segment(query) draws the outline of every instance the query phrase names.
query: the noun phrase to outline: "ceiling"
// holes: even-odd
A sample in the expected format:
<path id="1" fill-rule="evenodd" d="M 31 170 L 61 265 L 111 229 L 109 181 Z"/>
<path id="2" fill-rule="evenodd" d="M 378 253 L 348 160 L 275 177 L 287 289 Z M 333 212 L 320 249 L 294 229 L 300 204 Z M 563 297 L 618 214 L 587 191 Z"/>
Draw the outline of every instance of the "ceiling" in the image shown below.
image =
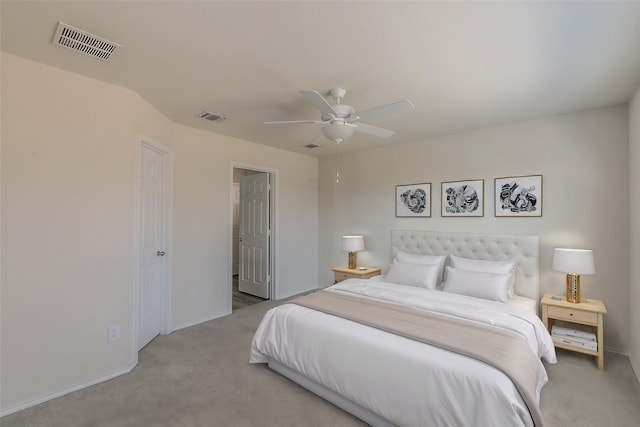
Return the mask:
<path id="1" fill-rule="evenodd" d="M 360 110 L 409 98 L 416 110 L 368 120 L 369 124 L 396 131 L 392 138 L 382 139 L 359 133 L 339 144 L 341 151 L 419 140 L 455 132 L 627 102 L 640 84 L 640 1 L 620 2 L 489 2 L 257 1 L 1 1 L 1 50 L 131 89 L 176 123 L 318 157 L 335 154 L 336 144 L 320 138 L 320 124 L 264 125 L 263 121 L 320 119 L 320 111 L 304 99 L 298 90 L 315 90 L 323 94 L 337 86 L 347 90 L 343 103 Z M 60 21 L 122 45 L 107 63 L 50 43 Z M 216 124 L 196 117 L 205 109 L 228 118 Z M 303 146 L 316 141 L 320 148 L 310 149 Z"/>

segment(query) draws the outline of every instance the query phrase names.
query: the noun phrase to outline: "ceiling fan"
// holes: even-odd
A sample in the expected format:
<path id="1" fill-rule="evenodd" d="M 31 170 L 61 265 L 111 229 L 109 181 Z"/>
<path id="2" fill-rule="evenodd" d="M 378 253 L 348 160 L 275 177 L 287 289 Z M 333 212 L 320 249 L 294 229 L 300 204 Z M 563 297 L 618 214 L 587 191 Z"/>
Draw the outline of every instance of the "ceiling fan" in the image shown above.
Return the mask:
<path id="1" fill-rule="evenodd" d="M 350 137 L 356 131 L 382 138 L 388 138 L 393 135 L 394 131 L 359 122 L 363 119 L 368 119 L 384 115 L 412 110 L 416 108 L 410 100 L 405 100 L 360 111 L 356 111 L 353 107 L 340 103 L 347 91 L 343 88 L 332 88 L 328 94 L 335 99 L 336 104 L 332 105 L 318 91 L 300 91 L 304 98 L 318 108 L 322 112 L 320 120 L 276 121 L 263 122 L 267 124 L 294 124 L 307 123 L 324 125 L 321 130 L 327 138 L 338 143 Z"/>

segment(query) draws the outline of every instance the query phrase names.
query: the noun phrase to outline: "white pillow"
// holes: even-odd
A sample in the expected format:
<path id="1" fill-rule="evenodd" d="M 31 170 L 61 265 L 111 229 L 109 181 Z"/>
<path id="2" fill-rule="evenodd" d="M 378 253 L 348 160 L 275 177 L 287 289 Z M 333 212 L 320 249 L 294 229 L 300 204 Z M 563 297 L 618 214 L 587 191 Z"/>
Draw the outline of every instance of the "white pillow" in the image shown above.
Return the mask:
<path id="1" fill-rule="evenodd" d="M 516 276 L 516 264 L 514 260 L 496 261 L 491 261 L 471 259 L 464 258 L 451 255 L 451 267 L 456 269 L 477 272 L 500 274 L 510 274 L 511 276 L 508 292 L 508 297 L 513 297 L 515 294 L 514 288 Z"/>
<path id="2" fill-rule="evenodd" d="M 431 289 L 435 289 L 437 283 L 439 270 L 437 265 L 429 265 L 412 263 L 400 262 L 394 259 L 394 261 L 385 277 L 385 281 L 388 282 Z"/>
<path id="3" fill-rule="evenodd" d="M 456 269 L 450 267 L 446 267 L 447 272 L 446 279 L 443 285 L 443 291 L 459 294 L 471 296 L 484 299 L 505 302 L 508 300 L 508 288 L 510 283 L 511 275 L 507 273 L 501 274 L 469 271 Z"/>
<path id="4" fill-rule="evenodd" d="M 401 262 L 430 265 L 438 265 L 439 269 L 438 280 L 440 283 L 443 279 L 444 273 L 444 268 L 447 256 L 447 255 L 438 256 L 436 255 L 430 255 L 414 254 L 397 250 L 396 259 Z"/>

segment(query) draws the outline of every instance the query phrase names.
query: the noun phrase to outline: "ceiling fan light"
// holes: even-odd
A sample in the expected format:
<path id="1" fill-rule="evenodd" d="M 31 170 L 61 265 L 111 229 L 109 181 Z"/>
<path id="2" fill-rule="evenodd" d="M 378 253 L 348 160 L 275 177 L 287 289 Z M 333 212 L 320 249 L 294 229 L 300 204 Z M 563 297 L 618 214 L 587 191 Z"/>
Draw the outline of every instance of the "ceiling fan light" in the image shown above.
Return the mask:
<path id="1" fill-rule="evenodd" d="M 321 129 L 323 134 L 329 139 L 338 143 L 345 139 L 349 138 L 354 132 L 354 128 L 350 126 L 344 124 L 334 123 L 336 124 L 326 125 Z"/>

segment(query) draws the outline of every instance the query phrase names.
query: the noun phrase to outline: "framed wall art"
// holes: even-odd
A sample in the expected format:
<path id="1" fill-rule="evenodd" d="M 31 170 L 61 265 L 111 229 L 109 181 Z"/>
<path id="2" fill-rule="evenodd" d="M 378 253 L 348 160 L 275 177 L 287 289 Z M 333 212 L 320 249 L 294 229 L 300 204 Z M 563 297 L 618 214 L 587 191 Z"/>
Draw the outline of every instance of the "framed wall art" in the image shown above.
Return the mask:
<path id="1" fill-rule="evenodd" d="M 519 176 L 495 178 L 495 217 L 542 217 L 542 175 L 529 175 L 527 176 Z"/>
<path id="2" fill-rule="evenodd" d="M 446 182 L 442 182 L 442 188 L 441 217 L 484 217 L 484 179 L 478 180 L 473 180 Z"/>
<path id="3" fill-rule="evenodd" d="M 396 217 L 431 217 L 431 183 L 417 183 L 419 184 L 399 185 L 396 186 L 396 194 L 395 198 L 396 210 Z"/>

